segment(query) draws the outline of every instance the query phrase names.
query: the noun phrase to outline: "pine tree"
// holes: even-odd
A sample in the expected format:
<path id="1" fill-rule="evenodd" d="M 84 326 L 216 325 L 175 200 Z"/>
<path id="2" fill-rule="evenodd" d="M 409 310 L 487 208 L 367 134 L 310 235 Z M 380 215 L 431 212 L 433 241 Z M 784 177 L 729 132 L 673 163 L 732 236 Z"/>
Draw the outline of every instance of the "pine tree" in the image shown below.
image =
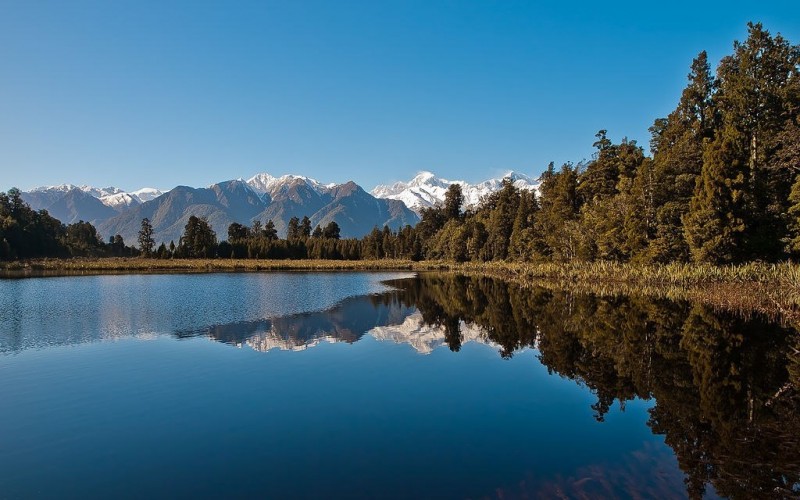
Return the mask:
<path id="1" fill-rule="evenodd" d="M 693 259 L 700 262 L 725 263 L 741 260 L 745 234 L 745 213 L 746 209 L 745 196 L 747 168 L 746 156 L 742 154 L 743 139 L 740 132 L 728 125 L 706 149 L 702 171 L 688 212 L 683 220 L 685 234 Z"/>
<path id="2" fill-rule="evenodd" d="M 300 237 L 306 239 L 311 236 L 312 226 L 311 222 L 308 216 L 304 216 L 300 224 Z"/>
<path id="3" fill-rule="evenodd" d="M 332 239 L 336 240 L 340 239 L 340 226 L 334 221 L 330 221 L 321 232 L 322 237 L 328 239 Z"/>
<path id="4" fill-rule="evenodd" d="M 559 172 L 555 172 L 552 162 L 541 178 L 540 191 L 540 209 L 535 222 L 535 239 L 534 244 L 542 258 L 560 261 L 570 260 L 577 257 L 578 251 L 578 242 L 573 222 L 577 221 L 579 205 L 577 193 L 577 168 L 568 163 L 563 165 Z"/>
<path id="5" fill-rule="evenodd" d="M 505 178 L 499 191 L 491 195 L 485 206 L 489 213 L 487 228 L 489 234 L 487 242 L 488 255 L 490 260 L 502 260 L 507 258 L 510 239 L 518 209 L 519 199 L 518 190 L 509 178 Z"/>
<path id="6" fill-rule="evenodd" d="M 265 225 L 263 231 L 264 236 L 267 241 L 272 241 L 278 239 L 277 232 L 275 225 L 272 219 L 269 219 Z"/>
<path id="7" fill-rule="evenodd" d="M 781 133 L 778 140 L 779 145 L 775 155 L 774 168 L 785 170 L 794 173 L 795 179 L 788 197 L 789 206 L 786 219 L 787 234 L 784 239 L 786 244 L 786 251 L 795 258 L 800 257 L 800 128 L 795 120 L 789 120 Z"/>
<path id="8" fill-rule="evenodd" d="M 786 92 L 796 86 L 796 79 L 800 77 L 800 48 L 791 45 L 779 35 L 774 37 L 759 24 L 748 23 L 748 39 L 743 42 L 734 42 L 734 54 L 723 58 L 718 69 L 719 89 L 715 98 L 724 127 L 736 129 L 738 133 L 736 151 L 740 156 L 735 160 L 746 164 L 744 195 L 747 208 L 744 214 L 744 239 L 739 258 L 779 258 L 783 251 L 781 240 L 786 233 L 785 214 L 788 209 L 788 194 L 794 178 L 793 172 L 782 169 L 769 168 L 779 134 L 790 117 L 793 97 Z"/>
<path id="9" fill-rule="evenodd" d="M 287 230 L 287 240 L 299 239 L 301 237 L 300 226 L 300 221 L 298 217 L 294 216 L 289 219 Z"/>
<path id="10" fill-rule="evenodd" d="M 138 236 L 138 240 L 139 248 L 145 257 L 151 257 L 155 243 L 153 236 L 153 227 L 148 217 L 141 220 L 141 227 Z"/>
<path id="11" fill-rule="evenodd" d="M 515 260 L 522 261 L 527 261 L 532 259 L 534 254 L 534 250 L 533 246 L 535 217 L 539 207 L 534 193 L 530 191 L 520 191 L 519 196 L 519 205 L 512 229 L 509 246 L 509 257 Z"/>
<path id="12" fill-rule="evenodd" d="M 444 217 L 448 220 L 458 219 L 461 215 L 461 210 L 464 199 L 461 186 L 458 184 L 451 184 L 445 194 L 444 208 Z"/>
<path id="13" fill-rule="evenodd" d="M 789 219 L 789 232 L 786 243 L 786 250 L 795 258 L 800 255 L 800 175 L 798 175 L 796 180 L 793 185 L 789 197 L 789 201 L 791 205 L 788 211 Z"/>
<path id="14" fill-rule="evenodd" d="M 676 109 L 665 119 L 658 119 L 650 130 L 652 135 L 651 148 L 653 152 L 652 191 L 653 205 L 658 207 L 655 213 L 654 236 L 649 245 L 648 259 L 659 262 L 684 261 L 689 260 L 689 248 L 684 237 L 682 222 L 683 216 L 689 211 L 689 207 L 702 166 L 704 142 L 713 136 L 714 116 L 712 94 L 715 83 L 711 75 L 706 53 L 702 51 L 693 62 L 689 76 L 689 82 Z"/>
<path id="15" fill-rule="evenodd" d="M 192 258 L 210 257 L 214 256 L 216 249 L 216 234 L 212 229 L 206 218 L 199 218 L 194 215 L 190 216 L 184 229 L 184 232 L 180 239 L 179 246 L 182 256 Z"/>

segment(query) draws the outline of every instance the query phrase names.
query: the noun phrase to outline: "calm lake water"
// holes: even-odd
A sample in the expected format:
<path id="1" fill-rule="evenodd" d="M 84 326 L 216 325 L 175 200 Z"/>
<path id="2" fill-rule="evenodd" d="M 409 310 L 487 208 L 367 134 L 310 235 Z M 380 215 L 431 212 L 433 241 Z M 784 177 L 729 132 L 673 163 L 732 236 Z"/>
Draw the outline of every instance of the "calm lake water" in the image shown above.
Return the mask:
<path id="1" fill-rule="evenodd" d="M 754 315 L 742 317 L 695 304 L 631 297 L 604 298 L 536 288 L 523 290 L 497 281 L 449 276 L 388 273 L 271 273 L 265 274 L 143 275 L 0 280 L 0 498 L 241 497 L 304 498 L 574 498 L 791 497 L 800 494 L 800 342 L 798 333 Z"/>

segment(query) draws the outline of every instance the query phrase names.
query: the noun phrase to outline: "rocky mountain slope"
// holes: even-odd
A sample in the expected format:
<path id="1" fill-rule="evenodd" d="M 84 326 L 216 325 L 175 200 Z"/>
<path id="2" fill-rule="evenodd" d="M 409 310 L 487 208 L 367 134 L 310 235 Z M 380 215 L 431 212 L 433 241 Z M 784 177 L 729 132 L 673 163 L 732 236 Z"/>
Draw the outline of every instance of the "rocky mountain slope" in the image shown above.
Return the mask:
<path id="1" fill-rule="evenodd" d="M 476 204 L 483 197 L 500 189 L 502 178 L 492 179 L 476 184 L 442 179 L 429 172 L 422 172 L 409 182 L 377 187 L 370 193 L 352 181 L 341 184 L 323 184 L 313 179 L 298 175 L 273 176 L 262 172 L 246 180 L 241 179 L 221 182 L 205 188 L 179 186 L 166 192 L 151 187 L 129 192 L 113 187 L 99 188 L 67 184 L 37 188 L 22 193 L 22 198 L 35 209 L 45 209 L 65 224 L 82 220 L 94 223 L 103 237 L 120 234 L 128 244 L 135 244 L 142 219 L 149 218 L 154 228 L 154 238 L 158 242 L 178 241 L 190 216 L 207 217 L 220 240 L 227 238 L 227 228 L 233 221 L 250 226 L 256 219 L 263 224 L 272 219 L 280 236 L 285 236 L 289 220 L 293 217 L 310 217 L 313 226 L 336 222 L 340 227 L 342 237 L 362 237 L 376 227 L 387 225 L 394 230 L 417 223 L 419 210 L 442 202 L 448 187 L 453 184 L 461 184 L 467 206 Z M 537 182 L 522 174 L 512 172 L 508 175 L 519 189 L 537 189 Z"/>
<path id="2" fill-rule="evenodd" d="M 377 198 L 399 200 L 404 202 L 406 206 L 418 213 L 424 208 L 431 207 L 439 203 L 443 203 L 445 195 L 450 185 L 455 184 L 461 185 L 466 207 L 473 206 L 479 203 L 482 198 L 500 189 L 504 178 L 510 178 L 518 189 L 533 190 L 538 190 L 539 182 L 533 178 L 517 172 L 509 172 L 503 177 L 491 179 L 475 184 L 471 184 L 464 181 L 456 180 L 452 181 L 438 177 L 431 172 L 423 171 L 408 182 L 398 182 L 391 185 L 378 185 L 370 193 Z"/>

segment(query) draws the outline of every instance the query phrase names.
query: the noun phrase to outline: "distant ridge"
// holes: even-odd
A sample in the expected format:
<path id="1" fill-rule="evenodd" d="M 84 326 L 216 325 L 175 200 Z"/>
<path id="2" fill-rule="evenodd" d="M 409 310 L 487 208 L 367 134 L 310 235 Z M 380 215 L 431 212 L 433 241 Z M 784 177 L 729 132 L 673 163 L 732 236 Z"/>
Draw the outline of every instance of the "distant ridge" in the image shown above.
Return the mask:
<path id="1" fill-rule="evenodd" d="M 491 179 L 475 184 L 470 184 L 464 181 L 457 180 L 453 181 L 438 177 L 428 171 L 422 171 L 408 182 L 397 182 L 391 185 L 378 185 L 371 192 L 376 198 L 401 200 L 411 209 L 418 213 L 424 208 L 431 207 L 444 202 L 445 194 L 450 186 L 454 184 L 461 185 L 466 207 L 477 205 L 483 197 L 499 190 L 504 178 L 510 178 L 517 189 L 538 191 L 539 182 L 530 177 L 520 173 L 512 171 L 501 177 Z"/>
<path id="2" fill-rule="evenodd" d="M 450 184 L 461 184 L 467 205 L 475 205 L 483 197 L 501 188 L 502 178 L 492 179 L 476 184 L 442 179 L 429 172 L 422 172 L 408 182 L 399 182 L 389 186 L 378 186 L 370 193 L 354 182 L 323 184 L 309 177 L 293 174 L 274 176 L 268 173 L 259 173 L 249 178 L 224 181 L 202 188 L 178 186 L 168 191 L 152 188 L 144 188 L 129 192 L 113 187 L 100 188 L 67 184 L 39 187 L 22 193 L 22 198 L 36 210 L 45 209 L 65 224 L 82 220 L 94 223 L 104 238 L 120 233 L 128 244 L 135 244 L 142 219 L 149 218 L 154 228 L 154 238 L 158 242 L 178 241 L 190 216 L 207 217 L 219 240 L 227 239 L 227 228 L 233 221 L 250 226 L 256 219 L 263 224 L 272 219 L 280 236 L 285 236 L 289 220 L 293 217 L 310 217 L 313 226 L 335 222 L 339 225 L 342 237 L 363 237 L 375 227 L 389 226 L 393 230 L 418 223 L 420 209 L 442 202 Z M 537 189 L 538 183 L 529 177 L 511 171 L 508 175 L 519 189 Z"/>

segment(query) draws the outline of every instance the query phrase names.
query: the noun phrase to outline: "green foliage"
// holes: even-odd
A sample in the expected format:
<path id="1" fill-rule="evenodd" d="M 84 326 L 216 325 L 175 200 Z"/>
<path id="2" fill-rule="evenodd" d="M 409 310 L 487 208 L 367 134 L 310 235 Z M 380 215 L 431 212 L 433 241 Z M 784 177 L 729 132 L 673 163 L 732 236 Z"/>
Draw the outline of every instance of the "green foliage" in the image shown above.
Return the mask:
<path id="1" fill-rule="evenodd" d="M 262 234 L 265 239 L 271 241 L 278 239 L 277 231 L 274 224 L 273 220 L 269 219 L 264 227 Z"/>
<path id="2" fill-rule="evenodd" d="M 451 184 L 449 187 L 445 195 L 445 200 L 443 209 L 444 213 L 444 217 L 448 220 L 458 219 L 461 215 L 461 210 L 464 200 L 461 186 L 458 184 Z"/>
<path id="3" fill-rule="evenodd" d="M 534 193 L 529 191 L 520 191 L 517 213 L 515 217 L 509 242 L 509 258 L 518 261 L 529 261 L 533 259 L 535 254 L 535 250 L 534 246 L 535 236 L 534 226 L 539 207 Z"/>
<path id="4" fill-rule="evenodd" d="M 789 198 L 791 204 L 788 213 L 790 219 L 789 226 L 790 231 L 787 243 L 787 251 L 794 257 L 800 256 L 800 175 L 798 175 L 793 185 Z"/>
<path id="5" fill-rule="evenodd" d="M 510 244 L 510 240 L 518 210 L 520 201 L 519 192 L 510 179 L 503 179 L 502 188 L 485 199 L 475 215 L 480 219 L 485 220 L 488 236 L 484 250 L 488 260 L 503 260 L 507 258 Z"/>
<path id="6" fill-rule="evenodd" d="M 180 239 L 177 252 L 179 256 L 190 258 L 212 257 L 216 255 L 216 248 L 217 244 L 216 235 L 209 224 L 207 219 L 194 216 L 190 216 L 184 229 L 184 232 Z"/>
<path id="7" fill-rule="evenodd" d="M 155 244 L 153 237 L 153 227 L 148 217 L 141 220 L 141 227 L 138 236 L 139 249 L 145 257 L 149 257 L 152 255 Z"/>
<path id="8" fill-rule="evenodd" d="M 576 227 L 579 213 L 579 203 L 577 193 L 578 169 L 571 164 L 564 164 L 557 173 L 552 162 L 541 178 L 540 193 L 540 210 L 534 225 L 536 242 L 535 247 L 540 258 L 545 260 L 566 261 L 578 258 L 578 250 L 580 238 L 580 229 Z"/>
<path id="9" fill-rule="evenodd" d="M 292 216 L 289 221 L 287 228 L 287 240 L 296 240 L 301 238 L 300 220 L 296 216 Z"/>
<path id="10" fill-rule="evenodd" d="M 299 230 L 299 236 L 302 238 L 309 238 L 311 235 L 311 224 L 310 220 L 308 216 L 304 216 L 300 223 Z"/>
<path id="11" fill-rule="evenodd" d="M 579 164 L 565 163 L 558 171 L 551 162 L 544 174 L 537 194 L 516 189 L 510 179 L 504 179 L 501 189 L 465 210 L 461 185 L 450 185 L 442 205 L 421 210 L 418 226 L 394 230 L 376 227 L 360 240 L 342 240 L 336 222 L 312 230 L 310 215 L 289 219 L 286 240 L 279 239 L 273 221 L 254 221 L 251 228 L 233 222 L 228 229 L 226 244 L 220 247 L 218 256 L 226 258 L 441 259 L 459 262 L 471 261 L 564 262 L 583 261 L 661 263 L 686 262 L 724 264 L 756 260 L 777 261 L 787 257 L 800 258 L 800 47 L 751 22 L 746 41 L 733 43 L 733 53 L 722 59 L 714 77 L 705 51 L 692 61 L 686 86 L 674 110 L 666 117 L 656 119 L 651 129 L 651 159 L 636 142 L 624 138 L 616 144 L 605 129 L 596 133 L 592 160 Z M 124 242 L 113 240 L 106 246 L 87 223 L 65 227 L 44 212 L 35 212 L 22 204 L 18 190 L 0 195 L 0 259 L 53 255 L 123 254 Z M 161 257 L 214 256 L 217 241 L 206 221 L 192 217 L 177 249 L 172 245 L 155 252 Z M 138 244 L 145 254 L 153 253 L 144 226 Z"/>
<path id="12" fill-rule="evenodd" d="M 46 211 L 35 212 L 21 199 L 21 192 L 15 188 L 11 188 L 7 193 L 0 193 L 0 258 L 5 260 L 62 255 L 68 253 L 61 240 L 65 232 L 65 227 L 57 220 L 49 216 Z"/>
<path id="13" fill-rule="evenodd" d="M 340 226 L 334 221 L 330 221 L 322 231 L 321 237 L 328 239 L 332 239 L 336 240 L 340 239 Z"/>
<path id="14" fill-rule="evenodd" d="M 698 262 L 721 263 L 731 262 L 741 258 L 747 216 L 745 198 L 747 168 L 742 150 L 743 145 L 741 132 L 732 127 L 728 127 L 706 148 L 703 166 L 691 204 L 690 210 L 684 218 L 684 231 L 693 259 Z"/>

